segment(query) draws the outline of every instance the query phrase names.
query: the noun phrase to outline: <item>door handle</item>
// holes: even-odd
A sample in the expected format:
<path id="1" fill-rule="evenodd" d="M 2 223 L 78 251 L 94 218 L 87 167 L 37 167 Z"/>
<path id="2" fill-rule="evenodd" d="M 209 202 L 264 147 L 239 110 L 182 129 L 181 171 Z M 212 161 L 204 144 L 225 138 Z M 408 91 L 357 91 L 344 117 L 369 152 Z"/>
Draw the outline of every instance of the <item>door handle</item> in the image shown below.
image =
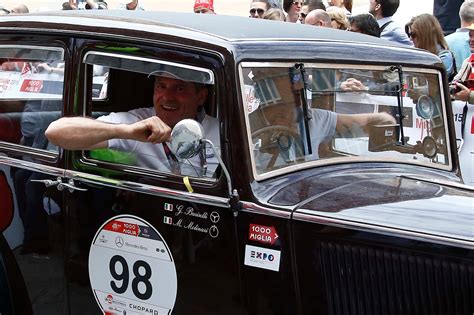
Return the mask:
<path id="1" fill-rule="evenodd" d="M 55 180 L 48 179 L 40 180 L 32 179 L 29 181 L 34 182 L 42 183 L 47 187 L 56 186 L 62 183 L 62 181 L 60 177 L 59 177 Z"/>
<path id="2" fill-rule="evenodd" d="M 76 187 L 73 179 L 69 179 L 67 183 L 63 182 L 59 183 L 57 187 L 57 189 L 61 191 L 65 188 L 68 188 L 71 193 L 77 190 L 78 191 L 87 191 L 87 189 L 85 188 Z"/>
<path id="3" fill-rule="evenodd" d="M 42 183 L 46 186 L 44 187 L 49 187 L 56 186 L 59 191 L 65 190 L 64 189 L 64 188 L 68 188 L 71 193 L 76 190 L 79 191 L 87 191 L 87 189 L 78 187 L 75 186 L 73 179 L 69 179 L 67 183 L 63 182 L 61 178 L 59 176 L 56 180 L 46 179 L 42 180 L 38 180 L 32 179 L 31 182 L 35 182 Z"/>

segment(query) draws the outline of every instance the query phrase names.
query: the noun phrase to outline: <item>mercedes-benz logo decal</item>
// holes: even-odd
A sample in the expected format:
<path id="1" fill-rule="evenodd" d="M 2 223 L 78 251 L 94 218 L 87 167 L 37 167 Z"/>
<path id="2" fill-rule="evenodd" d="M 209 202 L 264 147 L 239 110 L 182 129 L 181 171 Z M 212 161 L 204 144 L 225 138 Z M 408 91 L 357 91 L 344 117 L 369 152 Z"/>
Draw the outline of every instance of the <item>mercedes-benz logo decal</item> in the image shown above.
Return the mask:
<path id="1" fill-rule="evenodd" d="M 218 212 L 214 211 L 210 214 L 210 219 L 212 223 L 216 223 L 220 220 L 220 216 Z"/>
<path id="2" fill-rule="evenodd" d="M 120 248 L 123 247 L 124 243 L 124 241 L 122 237 L 118 236 L 115 238 L 115 242 L 116 246 Z"/>

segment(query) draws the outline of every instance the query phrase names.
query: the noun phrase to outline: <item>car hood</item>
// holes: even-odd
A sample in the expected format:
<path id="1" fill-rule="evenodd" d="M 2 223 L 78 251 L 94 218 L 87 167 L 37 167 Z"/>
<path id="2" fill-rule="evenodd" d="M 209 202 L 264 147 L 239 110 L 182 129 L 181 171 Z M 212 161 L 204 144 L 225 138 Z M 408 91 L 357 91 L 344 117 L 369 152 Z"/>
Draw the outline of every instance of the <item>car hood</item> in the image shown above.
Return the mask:
<path id="1" fill-rule="evenodd" d="M 474 192 L 472 188 L 441 177 L 435 173 L 410 172 L 405 169 L 386 168 L 382 169 L 353 169 L 347 168 L 324 173 L 315 173 L 308 176 L 295 176 L 277 180 L 265 188 L 266 193 L 260 195 L 266 197 L 264 202 L 273 206 L 277 206 L 292 210 L 294 214 L 332 219 L 347 222 L 414 232 L 457 239 L 469 242 L 474 242 Z"/>

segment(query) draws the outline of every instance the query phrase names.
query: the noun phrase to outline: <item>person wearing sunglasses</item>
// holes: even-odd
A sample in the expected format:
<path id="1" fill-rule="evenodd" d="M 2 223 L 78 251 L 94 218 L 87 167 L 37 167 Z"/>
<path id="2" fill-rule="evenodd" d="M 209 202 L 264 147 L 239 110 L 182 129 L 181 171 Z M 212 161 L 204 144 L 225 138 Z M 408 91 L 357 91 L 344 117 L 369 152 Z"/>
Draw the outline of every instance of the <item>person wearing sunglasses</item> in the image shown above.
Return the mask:
<path id="1" fill-rule="evenodd" d="M 440 58 L 444 65 L 450 82 L 457 72 L 454 62 L 454 57 L 447 44 L 444 38 L 444 35 L 440 24 L 436 18 L 430 14 L 422 14 L 412 18 L 406 25 L 405 30 L 407 34 L 413 42 L 415 47 L 426 50 L 436 55 Z"/>
<path id="2" fill-rule="evenodd" d="M 300 13 L 304 4 L 303 0 L 284 0 L 283 3 L 283 8 L 284 10 L 287 14 L 286 21 L 289 22 L 296 23 L 300 23 L 299 20 Z"/>
<path id="3" fill-rule="evenodd" d="M 254 0 L 253 0 L 250 5 L 249 16 L 251 18 L 258 18 L 262 19 L 264 14 L 268 10 L 269 6 L 267 2 L 266 1 Z"/>

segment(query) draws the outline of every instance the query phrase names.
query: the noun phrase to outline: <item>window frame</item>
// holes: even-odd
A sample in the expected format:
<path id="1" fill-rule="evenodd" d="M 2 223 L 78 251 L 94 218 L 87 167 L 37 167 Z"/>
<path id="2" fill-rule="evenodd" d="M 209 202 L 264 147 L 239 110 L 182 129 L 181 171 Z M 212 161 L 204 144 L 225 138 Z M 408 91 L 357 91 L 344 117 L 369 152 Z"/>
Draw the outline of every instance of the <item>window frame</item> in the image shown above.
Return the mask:
<path id="1" fill-rule="evenodd" d="M 59 98 L 44 98 L 39 100 L 56 100 L 62 102 L 58 119 L 64 116 L 64 106 L 67 102 L 67 97 L 66 93 L 68 89 L 66 84 L 67 80 L 66 80 L 68 72 L 67 59 L 67 47 L 63 44 L 62 46 L 58 45 L 58 41 L 51 40 L 51 45 L 39 45 L 35 43 L 31 43 L 19 44 L 0 44 L 0 54 L 3 48 L 10 49 L 28 49 L 33 50 L 46 51 L 47 53 L 54 52 L 58 53 L 61 60 L 65 64 L 63 77 L 62 92 Z M 60 148 L 54 151 L 45 149 L 35 148 L 22 144 L 11 143 L 4 141 L 0 141 L 0 154 L 4 153 L 15 158 L 26 156 L 35 160 L 36 161 L 41 161 L 49 163 L 55 163 L 59 160 L 60 154 Z M 12 101 L 17 99 L 14 98 L 9 98 L 1 99 L 0 100 L 8 100 Z"/>
<path id="2" fill-rule="evenodd" d="M 174 62 L 154 55 L 147 56 L 139 55 L 133 55 L 133 53 L 127 52 L 120 53 L 114 52 L 106 52 L 95 49 L 90 49 L 84 52 L 83 57 L 80 58 L 81 62 L 81 68 L 84 72 L 83 81 L 83 105 L 80 112 L 82 116 L 90 117 L 92 106 L 91 91 L 90 87 L 93 77 L 91 71 L 93 63 L 86 63 L 86 56 L 97 54 L 103 56 L 111 56 L 115 58 L 123 58 L 160 64 L 164 64 L 194 70 L 201 70 L 206 72 L 211 78 L 216 90 L 217 88 L 217 74 L 209 68 L 200 67 L 183 63 Z M 142 167 L 110 162 L 92 158 L 87 154 L 88 150 L 82 150 L 79 158 L 82 165 L 90 171 L 92 166 L 95 169 L 111 171 L 117 174 L 123 174 L 143 177 L 144 176 L 157 179 L 168 180 L 175 182 L 183 183 L 184 178 L 188 176 L 184 175 L 179 175 L 164 171 Z M 215 187 L 221 180 L 223 173 L 217 166 L 217 177 L 199 177 L 189 176 L 192 181 L 193 185 L 204 187 Z M 221 109 L 216 107 L 216 113 L 215 118 L 219 119 Z M 118 68 L 118 70 L 132 72 L 131 70 Z M 109 85 L 109 92 L 113 87 Z M 217 92 L 213 97 L 217 99 Z M 134 72 L 136 73 L 144 73 L 140 72 Z M 221 129 L 220 131 L 222 137 Z"/>
<path id="3" fill-rule="evenodd" d="M 338 157 L 327 159 L 318 159 L 291 165 L 264 173 L 260 174 L 257 171 L 256 163 L 252 145 L 253 145 L 249 117 L 247 110 L 247 104 L 243 103 L 244 118 L 246 129 L 246 135 L 248 143 L 249 157 L 251 164 L 253 177 L 258 181 L 262 181 L 274 177 L 314 167 L 351 163 L 365 163 L 369 162 L 376 163 L 399 163 L 449 171 L 453 170 L 452 150 L 448 127 L 448 118 L 447 107 L 442 82 L 442 76 L 441 72 L 435 69 L 412 66 L 403 67 L 404 72 L 417 72 L 436 75 L 437 79 L 442 111 L 444 128 L 444 135 L 446 140 L 447 156 L 447 161 L 446 165 L 419 163 L 411 163 L 406 159 L 371 157 L 366 156 L 348 157 Z M 238 64 L 238 73 L 242 100 L 246 100 L 244 74 L 249 68 L 267 68 L 271 67 L 280 68 L 288 68 L 292 67 L 297 63 L 301 63 L 301 61 L 287 62 L 269 62 L 245 61 Z M 313 68 L 322 69 L 336 69 L 370 70 L 381 71 L 386 70 L 388 65 L 377 65 L 343 64 L 312 62 L 305 62 L 304 65 L 307 69 Z"/>

